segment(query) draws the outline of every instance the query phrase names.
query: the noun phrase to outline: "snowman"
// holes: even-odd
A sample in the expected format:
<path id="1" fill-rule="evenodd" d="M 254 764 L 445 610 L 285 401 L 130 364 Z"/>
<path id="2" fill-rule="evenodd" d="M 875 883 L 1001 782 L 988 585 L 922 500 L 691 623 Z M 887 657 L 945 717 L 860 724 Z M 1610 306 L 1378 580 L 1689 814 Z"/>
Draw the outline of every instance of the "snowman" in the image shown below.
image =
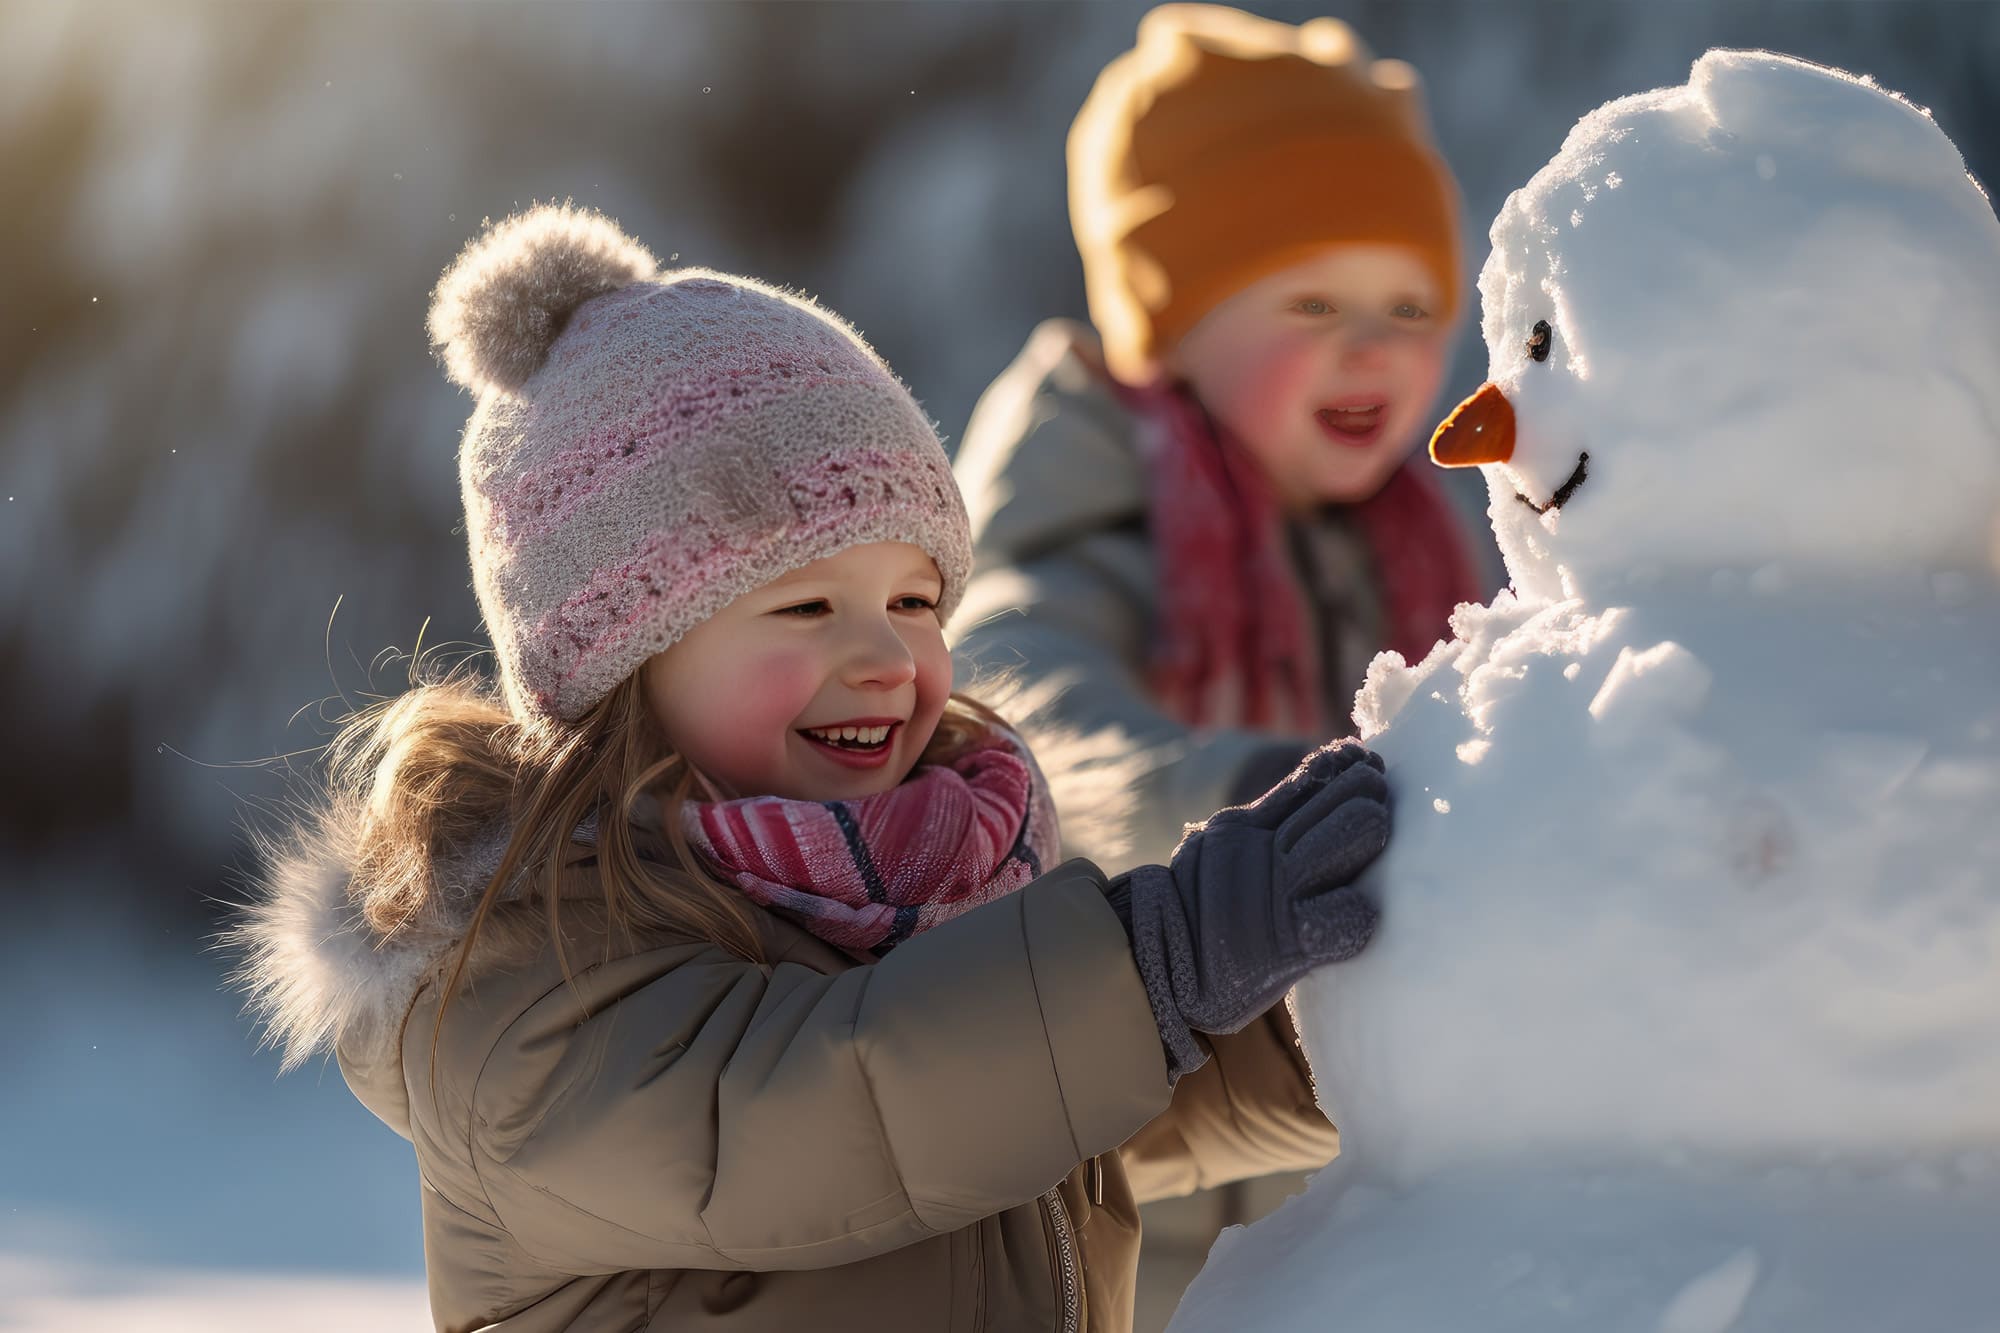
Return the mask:
<path id="1" fill-rule="evenodd" d="M 1491 379 L 1438 429 L 1435 460 L 1482 467 L 1511 585 L 1490 607 L 1461 606 L 1452 638 L 1415 666 L 1378 657 L 1357 702 L 1365 738 L 1386 756 L 1398 800 L 1395 841 L 1369 877 L 1384 918 L 1364 957 L 1307 979 L 1293 999 L 1324 1105 L 1344 1133 L 1344 1156 L 1263 1223 L 1225 1233 L 1175 1316 L 1174 1331 L 1340 1330 L 1344 1333 L 1947 1333 L 2000 1329 L 2000 221 L 1954 147 L 1923 110 L 1863 79 L 1768 53 L 1710 51 L 1683 85 L 1615 101 L 1582 119 L 1552 161 L 1502 207 L 1480 283 Z"/>

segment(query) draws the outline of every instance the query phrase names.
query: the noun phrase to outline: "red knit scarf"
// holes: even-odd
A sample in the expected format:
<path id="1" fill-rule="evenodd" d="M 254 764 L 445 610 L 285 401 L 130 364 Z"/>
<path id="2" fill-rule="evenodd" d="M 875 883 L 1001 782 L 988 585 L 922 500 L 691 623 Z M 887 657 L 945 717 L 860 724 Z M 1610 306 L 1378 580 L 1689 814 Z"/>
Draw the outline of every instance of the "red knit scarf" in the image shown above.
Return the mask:
<path id="1" fill-rule="evenodd" d="M 1010 732 L 992 728 L 945 765 L 922 765 L 893 790 L 858 800 L 818 802 L 768 796 L 683 806 L 684 824 L 693 848 L 756 903 L 785 911 L 818 938 L 853 952 L 881 954 L 912 935 L 1014 891 L 1041 873 L 1060 854 L 1056 818 L 1045 784 L 1024 744 Z"/>
<path id="2" fill-rule="evenodd" d="M 1141 447 L 1149 478 L 1150 527 L 1159 577 L 1159 613 L 1150 683 L 1165 708 L 1188 725 L 1238 726 L 1310 737 L 1324 734 L 1322 666 L 1308 602 L 1286 547 L 1284 514 L 1258 467 L 1183 388 L 1132 389 L 1118 384 L 1117 391 L 1141 422 Z M 1421 460 L 1402 466 L 1376 495 L 1349 508 L 1368 546 L 1384 600 L 1386 645 L 1414 663 L 1448 632 L 1448 619 L 1458 602 L 1482 600 L 1476 569 L 1457 518 Z"/>

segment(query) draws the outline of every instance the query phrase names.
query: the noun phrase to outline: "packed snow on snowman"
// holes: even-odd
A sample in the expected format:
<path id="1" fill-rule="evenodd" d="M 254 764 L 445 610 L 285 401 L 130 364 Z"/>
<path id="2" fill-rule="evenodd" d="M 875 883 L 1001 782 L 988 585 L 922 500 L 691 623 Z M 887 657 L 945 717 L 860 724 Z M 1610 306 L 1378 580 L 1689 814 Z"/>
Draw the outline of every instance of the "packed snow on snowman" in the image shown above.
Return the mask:
<path id="1" fill-rule="evenodd" d="M 2000 326 L 2000 222 L 1953 145 L 1923 110 L 1865 80 L 1772 54 L 1714 51 L 1683 85 L 1611 102 L 1577 124 L 1558 155 L 1502 207 L 1480 283 L 1491 380 L 1438 431 L 1434 457 L 1483 469 L 1512 587 L 1489 606 L 1460 608 L 1451 640 L 1415 666 L 1380 657 L 1358 699 L 1366 734 L 1398 777 L 1398 837 L 1368 880 L 1384 906 L 1383 929 L 1363 959 L 1308 979 L 1295 998 L 1322 1099 L 1344 1133 L 1344 1157 L 1268 1220 L 1224 1235 L 1175 1317 L 1175 1331 L 1953 1333 L 2000 1328 Z"/>

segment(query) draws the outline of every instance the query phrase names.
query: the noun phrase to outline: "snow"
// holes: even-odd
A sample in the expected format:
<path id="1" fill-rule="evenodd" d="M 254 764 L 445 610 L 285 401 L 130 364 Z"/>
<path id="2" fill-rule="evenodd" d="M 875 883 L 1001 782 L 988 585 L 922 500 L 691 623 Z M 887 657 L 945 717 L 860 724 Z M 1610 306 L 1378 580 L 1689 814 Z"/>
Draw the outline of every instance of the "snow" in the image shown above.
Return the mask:
<path id="1" fill-rule="evenodd" d="M 1617 585 L 1662 569 L 1748 567 L 1766 581 L 1812 568 L 1863 570 L 1893 562 L 1937 568 L 1989 560 L 2000 499 L 2000 453 L 1990 447 L 2000 408 L 1992 355 L 2000 343 L 2000 243 L 1989 202 L 1968 180 L 1956 149 L 1920 110 L 1868 84 L 1775 57 L 1731 52 L 1699 61 L 1688 85 L 1616 100 L 1581 120 L 1554 160 L 1505 203 L 1492 229 L 1493 254 L 1480 279 L 1490 378 L 1509 397 L 1522 439 L 1512 463 L 1487 469 L 1494 527 L 1516 589 L 1538 596 L 1616 596 Z M 1516 494 L 1544 502 L 1589 450 L 1586 504 L 1538 517 Z M 1525 344 L 1537 319 L 1551 323 L 1555 343 L 1546 363 L 1531 362 Z M 1598 190 L 1609 172 L 1624 188 Z M 1574 230 L 1553 221 L 1577 212 Z"/>
<path id="2" fill-rule="evenodd" d="M 1454 618 L 1453 637 L 1416 665 L 1378 658 L 1356 710 L 1400 793 L 1395 841 L 1368 881 L 1385 911 L 1379 938 L 1360 959 L 1307 978 L 1294 999 L 1323 1104 L 1343 1131 L 1344 1157 L 1271 1219 L 1223 1237 L 1175 1318 L 1175 1330 L 1459 1328 L 1724 1333 L 1964 1330 L 1991 1325 L 2000 1275 L 2000 791 L 2000 224 L 1943 132 L 1909 103 L 1855 78 L 1763 53 L 1710 52 L 1683 86 L 1618 100 L 1581 120 L 1557 157 L 1501 208 L 1481 283 L 1491 379 L 1515 409 L 1513 456 L 1483 467 L 1513 589 Z M 1559 509 L 1536 513 L 1568 476 L 1588 450 L 1588 476 Z M 1556 334 L 1546 362 L 1528 358 L 1529 329 L 1545 318 Z"/>
<path id="3" fill-rule="evenodd" d="M 8 1294 L 0 1325 L 13 1333 L 101 1333 L 108 1329 L 143 1329 L 147 1333 L 228 1333 L 232 1330 L 283 1328 L 290 1333 L 345 1333 L 356 1328 L 416 1329 L 430 1323 L 424 1283 L 413 1281 L 140 1268 L 111 1275 L 68 1263 L 10 1260 L 0 1255 L 0 1289 Z"/>
<path id="4" fill-rule="evenodd" d="M 356 1101 L 330 1060 L 281 1080 L 276 1052 L 256 1050 L 238 1016 L 242 1000 L 223 980 L 225 960 L 182 931 L 144 933 L 89 917 L 31 918 L 31 928 L 0 939 L 0 1000 L 17 1019 L 5 1048 L 13 1075 L 0 1102 L 0 1328 L 9 1333 L 66 1333 L 73 1329 L 205 1330 L 427 1327 L 419 1191 L 410 1148 Z M 18 881 L 23 905 L 69 893 L 83 901 L 113 902 L 119 865 L 78 854 L 62 880 Z"/>
<path id="5" fill-rule="evenodd" d="M 1224 1232 L 1169 1327 L 1293 1333 L 1393 1329 L 1400 1333 L 1491 1333 L 1551 1329 L 1620 1333 L 1820 1333 L 1832 1330 L 1950 1329 L 1955 1333 L 1981 1333 L 1993 1327 L 1992 1214 L 1970 1190 L 1936 1191 L 1884 1174 L 1840 1179 L 1821 1172 L 1662 1172 L 1649 1179 L 1633 1171 L 1540 1169 L 1530 1181 L 1516 1168 L 1468 1170 L 1391 1191 L 1358 1180 L 1355 1163 L 1342 1161 L 1264 1222 Z M 1938 1292 L 1959 1298 L 1951 1307 L 1937 1303 Z"/>
<path id="6" fill-rule="evenodd" d="M 1755 1250 L 1745 1249 L 1739 1251 L 1714 1269 L 1690 1281 L 1674 1299 L 1660 1319 L 1660 1333 L 1725 1333 L 1735 1325 L 1760 1274 L 1760 1263 Z"/>

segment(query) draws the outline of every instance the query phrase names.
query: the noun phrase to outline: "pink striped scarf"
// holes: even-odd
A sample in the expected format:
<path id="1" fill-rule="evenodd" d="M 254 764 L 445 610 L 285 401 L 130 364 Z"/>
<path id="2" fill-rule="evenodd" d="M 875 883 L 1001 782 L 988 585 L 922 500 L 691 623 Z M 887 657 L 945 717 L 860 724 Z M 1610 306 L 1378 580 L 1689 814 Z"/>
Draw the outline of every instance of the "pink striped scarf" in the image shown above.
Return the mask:
<path id="1" fill-rule="evenodd" d="M 786 912 L 815 936 L 854 953 L 880 955 L 907 938 L 1026 885 L 1057 858 L 1059 845 L 1056 817 L 1045 783 L 1021 739 L 996 727 L 970 744 L 947 764 L 921 766 L 889 792 L 850 801 L 817 802 L 767 796 L 717 802 L 688 802 L 683 808 L 684 825 L 693 848 L 756 903 Z"/>

